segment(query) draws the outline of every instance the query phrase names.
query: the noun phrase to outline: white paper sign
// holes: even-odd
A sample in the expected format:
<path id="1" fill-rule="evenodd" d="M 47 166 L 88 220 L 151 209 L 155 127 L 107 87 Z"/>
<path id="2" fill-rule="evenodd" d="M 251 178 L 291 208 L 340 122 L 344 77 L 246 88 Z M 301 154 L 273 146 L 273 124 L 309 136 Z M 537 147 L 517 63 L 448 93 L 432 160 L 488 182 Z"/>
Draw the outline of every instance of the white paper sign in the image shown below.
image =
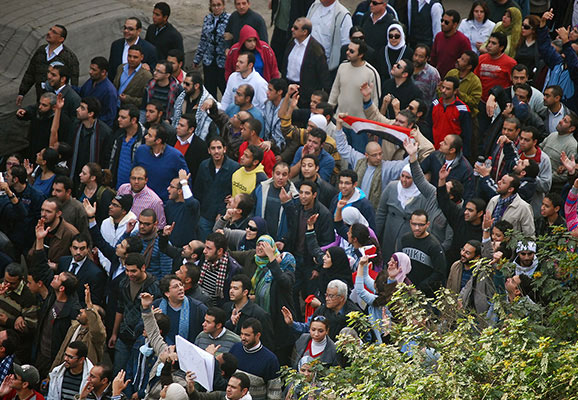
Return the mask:
<path id="1" fill-rule="evenodd" d="M 195 380 L 209 392 L 213 392 L 213 381 L 215 365 L 215 360 L 214 356 L 180 336 L 178 334 L 175 339 L 177 353 L 179 361 L 180 369 L 185 372 L 190 371 L 197 375 Z"/>

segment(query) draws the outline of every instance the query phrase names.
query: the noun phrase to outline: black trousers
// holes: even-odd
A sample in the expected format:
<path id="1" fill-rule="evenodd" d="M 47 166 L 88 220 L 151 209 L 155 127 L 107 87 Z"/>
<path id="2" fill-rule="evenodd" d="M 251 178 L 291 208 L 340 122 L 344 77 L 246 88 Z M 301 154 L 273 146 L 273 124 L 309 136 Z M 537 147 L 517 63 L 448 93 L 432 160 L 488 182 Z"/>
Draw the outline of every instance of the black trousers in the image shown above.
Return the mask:
<path id="1" fill-rule="evenodd" d="M 215 61 L 209 66 L 203 65 L 204 83 L 205 87 L 214 98 L 217 99 L 217 89 L 219 89 L 222 95 L 224 92 L 226 87 L 225 74 L 225 68 L 219 68 Z"/>

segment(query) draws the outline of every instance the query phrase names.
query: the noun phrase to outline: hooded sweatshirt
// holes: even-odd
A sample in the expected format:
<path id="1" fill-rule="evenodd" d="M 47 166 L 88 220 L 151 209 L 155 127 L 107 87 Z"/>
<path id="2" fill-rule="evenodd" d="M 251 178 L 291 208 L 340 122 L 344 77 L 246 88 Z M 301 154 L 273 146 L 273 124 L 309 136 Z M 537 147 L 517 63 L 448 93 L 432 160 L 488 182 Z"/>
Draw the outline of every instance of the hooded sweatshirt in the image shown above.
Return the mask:
<path id="1" fill-rule="evenodd" d="M 239 41 L 232 46 L 226 58 L 225 67 L 225 79 L 228 79 L 231 74 L 236 71 L 236 64 L 238 56 L 244 49 L 244 45 L 247 40 L 251 38 L 256 38 L 257 42 L 255 50 L 253 51 L 256 59 L 254 68 L 268 83 L 271 79 L 280 77 L 275 54 L 269 45 L 260 39 L 256 30 L 249 25 L 244 25 L 240 32 Z"/>
<path id="2" fill-rule="evenodd" d="M 240 167 L 232 176 L 232 192 L 231 196 L 233 197 L 238 194 L 245 193 L 249 194 L 252 193 L 256 186 L 262 182 L 268 179 L 263 166 L 261 163 L 254 169 L 248 172 L 244 167 Z"/>

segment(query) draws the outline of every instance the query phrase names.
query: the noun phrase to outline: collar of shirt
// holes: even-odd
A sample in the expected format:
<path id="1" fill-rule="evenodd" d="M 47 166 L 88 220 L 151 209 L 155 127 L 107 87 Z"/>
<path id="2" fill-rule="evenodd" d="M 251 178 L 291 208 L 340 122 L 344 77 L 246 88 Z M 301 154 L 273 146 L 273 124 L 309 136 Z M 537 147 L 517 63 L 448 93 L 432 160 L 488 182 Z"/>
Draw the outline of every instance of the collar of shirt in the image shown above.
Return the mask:
<path id="1" fill-rule="evenodd" d="M 166 148 L 166 144 L 159 153 L 154 153 L 153 148 L 149 146 L 149 149 L 151 153 L 155 158 L 159 158 L 160 157 L 164 154 Z"/>
<path id="2" fill-rule="evenodd" d="M 181 138 L 177 136 L 177 138 L 178 142 L 182 145 L 191 144 L 192 141 L 194 136 L 194 132 L 188 139 L 184 140 L 184 141 L 180 139 Z"/>
<path id="3" fill-rule="evenodd" d="M 61 53 L 63 49 L 63 43 L 53 50 L 52 54 L 50 54 L 49 45 L 46 46 L 45 49 L 47 57 L 47 60 L 50 60 Z"/>
<path id="4" fill-rule="evenodd" d="M 124 45 L 125 47 L 129 47 L 131 46 L 125 39 Z M 137 39 L 133 45 L 137 45 L 139 43 L 140 37 L 137 37 Z"/>
<path id="5" fill-rule="evenodd" d="M 387 8 L 384 12 L 377 20 L 373 21 L 373 17 L 374 15 L 372 12 L 370 15 L 371 19 L 373 22 L 375 24 L 382 19 L 387 15 Z"/>
<path id="6" fill-rule="evenodd" d="M 301 42 L 300 42 L 296 39 L 294 39 L 295 47 L 306 47 L 310 41 L 311 35 L 308 35 L 306 39 L 305 39 Z"/>
<path id="7" fill-rule="evenodd" d="M 84 259 L 78 262 L 76 262 L 73 258 L 70 264 L 69 269 L 69 271 L 71 266 L 72 268 L 72 264 L 76 263 L 77 265 L 77 266 L 74 271 L 71 272 L 76 273 L 82 267 L 84 263 L 87 259 L 87 257 L 84 258 Z"/>
<path id="8" fill-rule="evenodd" d="M 62 86 L 54 92 L 57 95 L 68 85 L 66 84 Z"/>
<path id="9" fill-rule="evenodd" d="M 322 7 L 318 8 L 318 14 L 319 16 L 323 16 L 328 14 L 332 12 L 336 5 L 337 1 L 332 4 L 328 6 L 323 6 L 322 4 Z"/>
<path id="10" fill-rule="evenodd" d="M 562 105 L 557 113 L 553 113 L 549 108 L 548 111 L 548 112 L 551 117 L 556 117 L 561 116 L 564 112 L 564 106 Z"/>
<path id="11" fill-rule="evenodd" d="M 128 75 L 129 66 L 127 62 L 123 67 L 123 72 L 127 73 Z M 141 69 L 142 65 L 142 64 L 143 63 L 139 64 L 137 68 L 133 72 L 133 74 L 137 72 Z"/>
<path id="12" fill-rule="evenodd" d="M 220 334 L 215 337 L 214 337 L 211 335 L 209 335 L 210 338 L 214 340 L 216 340 L 222 337 L 226 332 L 226 328 L 224 326 Z"/>

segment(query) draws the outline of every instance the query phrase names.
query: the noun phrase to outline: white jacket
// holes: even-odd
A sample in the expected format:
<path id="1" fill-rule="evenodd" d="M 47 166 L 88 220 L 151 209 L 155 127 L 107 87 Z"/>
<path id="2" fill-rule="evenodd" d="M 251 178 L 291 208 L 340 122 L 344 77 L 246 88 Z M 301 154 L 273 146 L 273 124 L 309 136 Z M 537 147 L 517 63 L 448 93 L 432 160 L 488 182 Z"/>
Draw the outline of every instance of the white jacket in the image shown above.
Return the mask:
<path id="1" fill-rule="evenodd" d="M 257 107 L 263 114 L 265 110 L 265 103 L 267 100 L 267 95 L 268 83 L 257 71 L 253 70 L 253 72 L 248 75 L 247 78 L 243 78 L 239 72 L 235 72 L 229 76 L 226 88 L 220 103 L 219 107 L 222 111 L 226 111 L 229 106 L 234 103 L 234 96 L 238 87 L 245 84 L 251 85 L 254 90 L 254 96 L 252 101 L 253 106 Z"/>
<path id="2" fill-rule="evenodd" d="M 49 387 L 49 391 L 46 400 L 61 400 L 61 391 L 63 379 L 64 374 L 66 369 L 63 363 L 52 370 L 49 374 L 50 382 Z M 83 365 L 82 380 L 80 387 L 79 393 L 86 384 L 89 373 L 93 366 L 92 362 L 86 357 Z"/>
<path id="3" fill-rule="evenodd" d="M 100 231 L 103 238 L 110 246 L 115 247 L 121 237 L 125 232 L 127 223 L 132 219 L 138 220 L 137 216 L 130 210 L 121 221 L 116 229 L 115 229 L 112 217 L 105 219 L 101 224 Z M 109 275 L 110 273 L 111 262 L 104 256 L 99 249 L 98 254 L 100 263 Z M 138 221 L 133 230 L 138 232 Z"/>

